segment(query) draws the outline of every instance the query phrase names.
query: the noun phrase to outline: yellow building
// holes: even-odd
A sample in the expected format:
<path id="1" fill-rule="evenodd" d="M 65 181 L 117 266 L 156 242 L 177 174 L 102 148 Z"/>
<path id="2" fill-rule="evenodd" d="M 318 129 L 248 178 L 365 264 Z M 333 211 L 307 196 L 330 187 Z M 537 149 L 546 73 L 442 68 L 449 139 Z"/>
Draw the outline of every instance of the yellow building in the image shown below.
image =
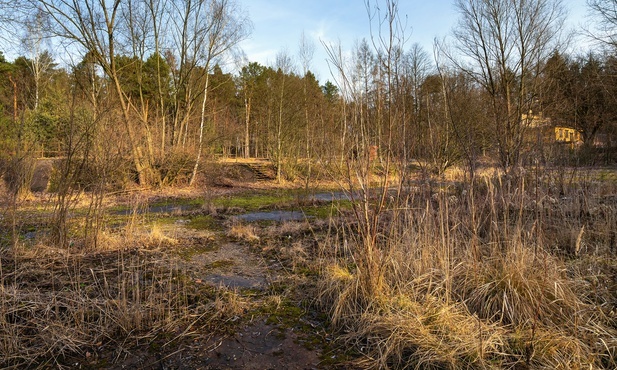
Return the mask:
<path id="1" fill-rule="evenodd" d="M 554 126 L 554 138 L 555 142 L 560 143 L 582 144 L 581 132 L 573 128 L 562 126 Z"/>
<path id="2" fill-rule="evenodd" d="M 567 143 L 571 145 L 578 145 L 583 143 L 582 136 L 580 131 L 571 127 L 556 125 L 552 123 L 550 118 L 544 117 L 542 113 L 536 114 L 531 111 L 527 114 L 523 114 L 521 120 L 531 132 L 528 134 L 528 138 L 536 142 L 541 137 L 544 144 L 550 144 L 555 143 L 560 144 Z"/>

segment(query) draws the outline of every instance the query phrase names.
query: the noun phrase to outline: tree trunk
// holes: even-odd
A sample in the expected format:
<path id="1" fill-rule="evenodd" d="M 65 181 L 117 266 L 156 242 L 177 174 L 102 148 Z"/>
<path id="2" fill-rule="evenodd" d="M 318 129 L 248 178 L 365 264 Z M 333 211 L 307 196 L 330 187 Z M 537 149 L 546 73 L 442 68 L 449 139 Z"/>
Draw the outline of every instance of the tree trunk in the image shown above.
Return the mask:
<path id="1" fill-rule="evenodd" d="M 250 98 L 245 98 L 245 108 L 246 114 L 245 125 L 244 152 L 244 157 L 249 159 L 250 155 L 250 134 L 249 130 L 250 124 L 251 102 L 251 98 L 249 97 Z"/>
<path id="2" fill-rule="evenodd" d="M 197 155 L 195 163 L 189 183 L 189 187 L 193 185 L 196 177 L 198 168 L 200 163 L 202 150 L 203 146 L 203 137 L 205 122 L 205 111 L 207 99 L 209 82 L 208 66 L 206 66 L 206 78 L 204 90 L 204 94 L 202 102 L 200 124 L 199 139 L 198 144 L 198 148 Z"/>

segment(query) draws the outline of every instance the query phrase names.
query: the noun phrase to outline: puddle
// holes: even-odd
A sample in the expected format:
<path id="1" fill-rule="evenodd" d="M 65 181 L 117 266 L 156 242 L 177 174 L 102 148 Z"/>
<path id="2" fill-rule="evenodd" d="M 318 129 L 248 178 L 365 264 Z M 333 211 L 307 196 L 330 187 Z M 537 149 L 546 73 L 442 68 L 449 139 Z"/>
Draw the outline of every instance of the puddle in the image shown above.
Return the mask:
<path id="1" fill-rule="evenodd" d="M 158 205 L 146 207 L 139 207 L 137 210 L 137 214 L 160 213 L 179 213 L 197 208 L 195 205 L 187 205 L 169 204 L 164 205 Z M 115 215 L 129 215 L 133 214 L 134 210 L 132 209 L 121 209 L 110 212 Z"/>
<path id="2" fill-rule="evenodd" d="M 23 234 L 23 238 L 27 240 L 34 240 L 40 238 L 41 234 L 42 235 L 44 234 L 40 231 L 30 231 Z"/>
<path id="3" fill-rule="evenodd" d="M 330 193 L 320 193 L 314 194 L 309 197 L 309 199 L 313 201 L 328 202 L 340 200 L 350 200 L 350 195 L 344 192 L 332 192 Z"/>
<path id="4" fill-rule="evenodd" d="M 303 212 L 297 211 L 271 211 L 267 212 L 255 212 L 234 216 L 238 219 L 248 222 L 263 221 L 275 221 L 279 222 L 292 221 L 299 221 L 304 220 L 308 217 Z"/>
<path id="5" fill-rule="evenodd" d="M 359 200 L 363 198 L 362 192 L 358 191 L 351 192 L 341 191 L 337 191 L 333 192 L 329 192 L 317 193 L 309 196 L 309 199 L 315 201 L 323 202 L 346 201 L 351 201 L 352 199 Z M 374 193 L 371 190 L 370 194 Z"/>
<path id="6" fill-rule="evenodd" d="M 146 214 L 150 213 L 155 214 L 166 213 L 175 214 L 200 208 L 193 204 L 160 204 L 150 206 L 138 207 L 136 211 L 132 208 L 117 209 L 109 212 L 114 215 L 130 215 L 135 212 L 138 214 Z M 300 221 L 306 218 L 305 214 L 299 211 L 270 211 L 268 212 L 253 212 L 237 216 L 237 218 L 248 222 L 261 221 L 276 221 L 280 222 L 287 221 Z M 326 192 L 314 194 L 309 196 L 309 200 L 321 202 L 331 202 L 341 200 L 351 200 L 350 194 L 342 191 L 336 192 Z M 360 193 L 354 193 L 354 197 L 358 197 Z"/>
<path id="7" fill-rule="evenodd" d="M 242 289 L 259 288 L 264 288 L 267 284 L 267 280 L 263 277 L 259 277 L 255 276 L 251 277 L 244 277 L 235 275 L 229 276 L 221 275 L 217 274 L 213 274 L 206 277 L 204 280 L 217 286 L 223 285 L 228 288 L 238 288 Z"/>
<path id="8" fill-rule="evenodd" d="M 321 351 L 308 349 L 305 341 L 304 334 L 294 329 L 285 329 L 279 326 L 268 324 L 261 320 L 252 320 L 249 324 L 240 328 L 232 335 L 225 337 L 213 337 L 205 344 L 206 352 L 202 349 L 193 356 L 185 356 L 192 361 L 189 368 L 223 369 L 234 370 L 238 369 L 247 370 L 275 369 L 300 370 L 324 368 L 321 364 L 320 357 Z M 186 367 L 186 358 L 180 364 Z"/>

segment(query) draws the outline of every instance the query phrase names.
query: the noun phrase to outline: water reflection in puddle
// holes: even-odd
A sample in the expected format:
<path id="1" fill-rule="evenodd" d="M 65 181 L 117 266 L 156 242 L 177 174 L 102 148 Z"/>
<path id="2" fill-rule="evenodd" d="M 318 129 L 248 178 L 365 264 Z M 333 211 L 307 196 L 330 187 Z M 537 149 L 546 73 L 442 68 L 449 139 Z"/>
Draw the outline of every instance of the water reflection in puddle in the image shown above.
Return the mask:
<path id="1" fill-rule="evenodd" d="M 303 212 L 297 211 L 282 211 L 255 212 L 248 213 L 236 216 L 237 219 L 248 222 L 263 221 L 275 221 L 279 222 L 292 221 L 299 221 L 304 220 L 308 217 Z"/>
<path id="2" fill-rule="evenodd" d="M 262 288 L 266 286 L 268 281 L 263 277 L 252 277 L 232 276 L 228 276 L 216 274 L 206 276 L 205 281 L 206 281 L 216 286 L 222 285 L 229 288 L 239 288 L 243 289 L 250 288 Z"/>
<path id="3" fill-rule="evenodd" d="M 343 192 L 333 192 L 329 193 L 318 193 L 310 196 L 309 199 L 315 201 L 326 202 L 330 202 L 340 200 L 351 200 L 351 198 L 350 194 Z M 356 198 L 359 194 L 353 194 Z"/>
<path id="4" fill-rule="evenodd" d="M 130 215 L 134 213 L 140 214 L 144 214 L 175 213 L 180 213 L 186 211 L 192 210 L 198 208 L 194 205 L 176 204 L 167 204 L 163 205 L 154 205 L 145 207 L 141 207 L 136 209 L 122 209 L 110 211 L 112 215 Z"/>

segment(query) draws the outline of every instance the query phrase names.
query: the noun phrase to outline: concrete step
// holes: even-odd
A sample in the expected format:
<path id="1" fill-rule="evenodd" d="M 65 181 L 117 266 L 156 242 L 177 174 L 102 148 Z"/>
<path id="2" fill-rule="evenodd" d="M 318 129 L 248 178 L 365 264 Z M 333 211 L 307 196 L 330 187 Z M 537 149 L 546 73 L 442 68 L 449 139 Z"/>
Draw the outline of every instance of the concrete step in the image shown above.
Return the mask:
<path id="1" fill-rule="evenodd" d="M 273 165 L 265 163 L 245 163 L 244 165 L 252 171 L 255 175 L 258 180 L 263 181 L 267 181 L 276 179 L 276 171 Z"/>

